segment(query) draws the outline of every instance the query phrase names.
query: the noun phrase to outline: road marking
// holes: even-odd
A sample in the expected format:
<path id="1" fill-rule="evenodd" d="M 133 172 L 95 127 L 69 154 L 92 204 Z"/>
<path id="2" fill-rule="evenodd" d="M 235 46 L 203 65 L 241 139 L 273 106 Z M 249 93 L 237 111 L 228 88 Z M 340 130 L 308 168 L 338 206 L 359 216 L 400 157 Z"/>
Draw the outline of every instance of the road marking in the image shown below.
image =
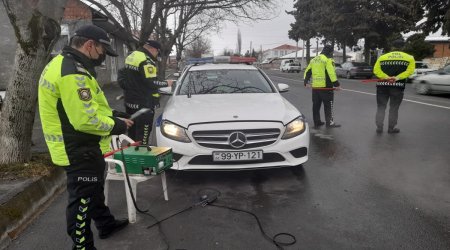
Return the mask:
<path id="1" fill-rule="evenodd" d="M 405 101 L 420 104 L 428 106 L 436 107 L 440 108 L 449 109 L 450 111 L 450 107 L 446 106 L 437 105 L 423 102 L 413 100 L 409 99 L 403 99 L 403 101 Z M 359 93 L 370 95 L 376 96 L 376 94 L 360 91 L 353 90 L 349 89 L 342 89 L 343 91 L 347 91 Z"/>
<path id="2" fill-rule="evenodd" d="M 424 105 L 429 106 L 446 109 L 449 109 L 450 111 L 450 107 L 446 106 L 438 105 L 422 102 L 409 99 L 403 99 L 403 101 L 405 101 L 420 104 Z M 346 91 L 358 93 L 370 95 L 375 96 L 377 95 L 373 93 L 371 93 L 360 91 L 348 89 L 342 89 L 342 91 Z M 275 77 L 285 79 L 293 81 L 297 81 L 298 80 L 282 77 L 276 76 L 272 76 Z"/>

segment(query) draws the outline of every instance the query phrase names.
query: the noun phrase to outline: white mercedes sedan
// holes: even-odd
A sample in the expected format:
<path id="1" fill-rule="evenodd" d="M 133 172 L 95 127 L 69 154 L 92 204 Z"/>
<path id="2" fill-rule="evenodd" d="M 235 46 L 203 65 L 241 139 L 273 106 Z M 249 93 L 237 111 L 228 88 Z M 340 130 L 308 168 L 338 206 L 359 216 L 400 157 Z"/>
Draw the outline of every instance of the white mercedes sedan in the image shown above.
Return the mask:
<path id="1" fill-rule="evenodd" d="M 263 71 L 251 65 L 237 64 L 205 64 L 189 66 L 180 77 L 175 88 L 162 113 L 158 118 L 156 124 L 156 140 L 158 146 L 172 147 L 175 161 L 172 169 L 179 170 L 232 170 L 294 166 L 298 166 L 308 161 L 309 137 L 309 128 L 302 114 L 279 93 L 288 90 L 288 85 L 282 83 L 275 86 Z"/>

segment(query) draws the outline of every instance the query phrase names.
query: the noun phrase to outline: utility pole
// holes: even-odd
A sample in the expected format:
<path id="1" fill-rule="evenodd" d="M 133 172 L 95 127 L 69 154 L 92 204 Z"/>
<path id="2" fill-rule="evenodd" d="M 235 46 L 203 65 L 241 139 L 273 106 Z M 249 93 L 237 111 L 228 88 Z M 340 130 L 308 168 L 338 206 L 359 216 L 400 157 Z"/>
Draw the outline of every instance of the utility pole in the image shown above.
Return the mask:
<path id="1" fill-rule="evenodd" d="M 319 47 L 318 46 L 319 42 L 319 38 L 316 38 L 316 56 L 318 56 L 318 49 Z"/>
<path id="2" fill-rule="evenodd" d="M 298 40 L 296 40 L 296 48 L 295 57 L 295 61 L 297 61 L 297 57 L 298 47 Z"/>
<path id="3" fill-rule="evenodd" d="M 305 48 L 305 42 L 306 41 L 302 40 L 303 44 L 302 55 L 301 67 L 304 67 L 305 65 L 305 61 L 303 60 L 305 60 L 304 56 L 305 52 L 304 54 L 305 50 L 304 52 Z"/>

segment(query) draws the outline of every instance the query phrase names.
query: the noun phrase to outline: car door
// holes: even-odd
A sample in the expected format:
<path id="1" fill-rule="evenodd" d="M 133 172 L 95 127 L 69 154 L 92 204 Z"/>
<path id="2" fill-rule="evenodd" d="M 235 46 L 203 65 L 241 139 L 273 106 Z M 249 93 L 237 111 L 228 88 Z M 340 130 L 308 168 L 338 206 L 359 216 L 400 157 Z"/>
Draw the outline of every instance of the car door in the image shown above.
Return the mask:
<path id="1" fill-rule="evenodd" d="M 434 91 L 445 92 L 450 92 L 450 65 L 448 65 L 442 69 L 443 70 L 439 72 L 435 79 L 435 82 L 433 82 L 433 89 Z"/>
<path id="2" fill-rule="evenodd" d="M 343 70 L 341 64 L 337 63 L 335 63 L 335 67 L 336 75 L 339 77 L 343 76 Z"/>

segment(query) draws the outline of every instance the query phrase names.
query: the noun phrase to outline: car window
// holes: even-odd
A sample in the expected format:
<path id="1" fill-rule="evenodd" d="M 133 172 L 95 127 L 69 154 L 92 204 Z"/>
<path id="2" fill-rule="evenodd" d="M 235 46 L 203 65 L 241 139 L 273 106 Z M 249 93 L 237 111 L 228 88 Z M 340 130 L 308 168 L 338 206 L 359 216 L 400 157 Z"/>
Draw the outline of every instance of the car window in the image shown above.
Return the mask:
<path id="1" fill-rule="evenodd" d="M 418 62 L 416 62 L 416 69 L 428 69 L 429 68 L 427 64 Z"/>
<path id="2" fill-rule="evenodd" d="M 358 67 L 365 66 L 370 66 L 366 63 L 362 62 L 354 62 L 353 65 L 354 66 Z"/>
<path id="3" fill-rule="evenodd" d="M 445 73 L 450 74 L 450 65 L 448 65 L 444 67 L 443 70 Z"/>
<path id="4" fill-rule="evenodd" d="M 178 94 L 182 95 L 193 94 L 221 94 L 244 93 L 273 93 L 275 91 L 265 77 L 257 70 L 236 70 L 238 69 L 228 70 L 225 69 L 221 70 L 201 70 L 188 72 L 182 81 Z"/>

